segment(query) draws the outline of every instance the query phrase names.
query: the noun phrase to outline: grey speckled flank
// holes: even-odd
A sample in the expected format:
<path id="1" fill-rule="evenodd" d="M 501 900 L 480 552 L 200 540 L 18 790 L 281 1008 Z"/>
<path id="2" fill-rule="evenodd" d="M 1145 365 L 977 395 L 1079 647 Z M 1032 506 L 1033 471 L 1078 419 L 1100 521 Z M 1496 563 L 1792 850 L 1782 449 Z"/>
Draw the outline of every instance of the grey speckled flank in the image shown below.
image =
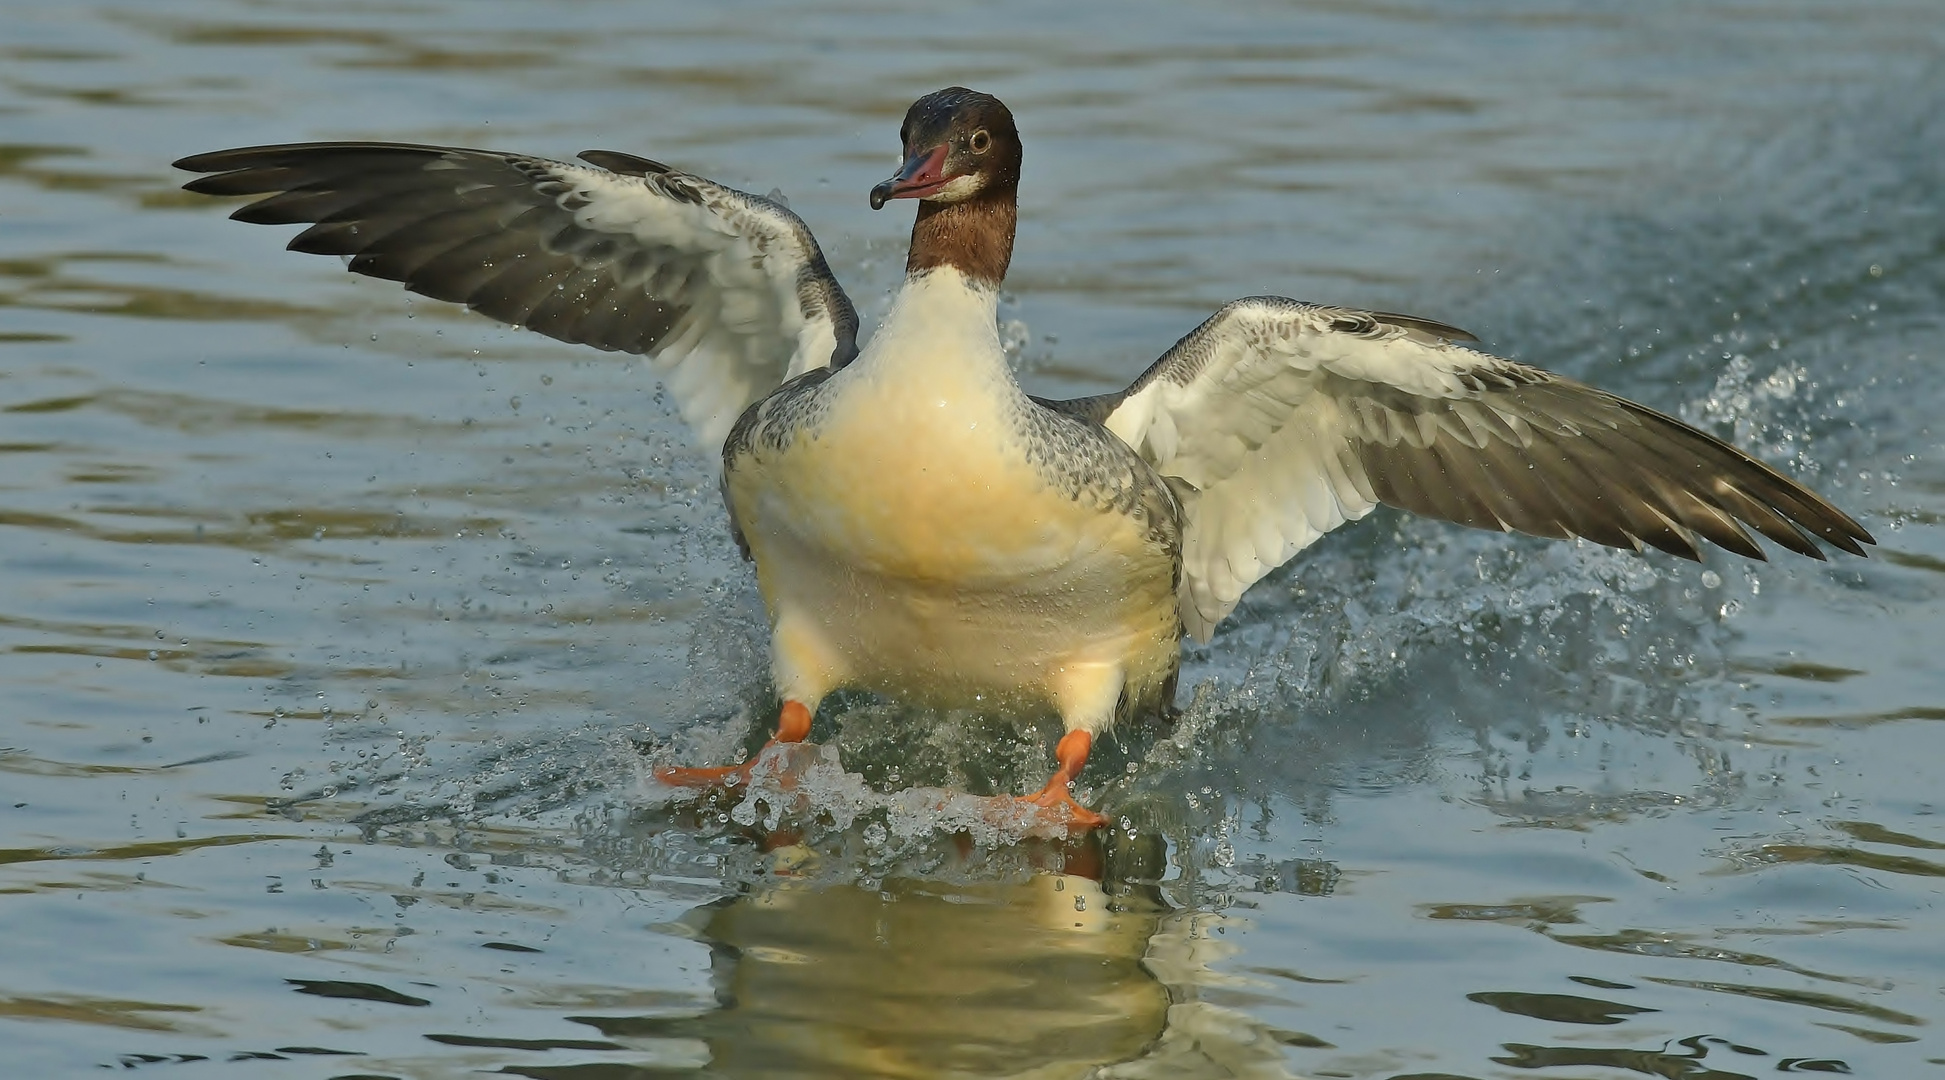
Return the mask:
<path id="1" fill-rule="evenodd" d="M 733 537 L 744 560 L 751 561 L 753 555 L 733 502 L 728 496 L 728 477 L 752 455 L 782 453 L 798 432 L 820 428 L 828 408 L 828 396 L 817 393 L 835 372 L 832 368 L 817 368 L 786 382 L 770 394 L 747 407 L 728 433 L 722 451 L 721 496 L 729 517 Z"/>
<path id="2" fill-rule="evenodd" d="M 722 452 L 725 472 L 733 471 L 741 460 L 749 455 L 782 452 L 799 432 L 816 430 L 821 427 L 829 406 L 829 393 L 819 391 L 835 372 L 832 368 L 817 368 L 790 380 L 744 410 L 728 434 Z"/>
<path id="3" fill-rule="evenodd" d="M 1062 409 L 1063 403 L 1024 397 L 1014 420 L 1027 457 L 1047 484 L 1072 500 L 1083 501 L 1098 510 L 1131 516 L 1147 525 L 1151 539 L 1166 548 L 1177 563 L 1176 575 L 1179 579 L 1181 538 L 1187 514 L 1175 492 L 1148 463 L 1105 427 Z"/>

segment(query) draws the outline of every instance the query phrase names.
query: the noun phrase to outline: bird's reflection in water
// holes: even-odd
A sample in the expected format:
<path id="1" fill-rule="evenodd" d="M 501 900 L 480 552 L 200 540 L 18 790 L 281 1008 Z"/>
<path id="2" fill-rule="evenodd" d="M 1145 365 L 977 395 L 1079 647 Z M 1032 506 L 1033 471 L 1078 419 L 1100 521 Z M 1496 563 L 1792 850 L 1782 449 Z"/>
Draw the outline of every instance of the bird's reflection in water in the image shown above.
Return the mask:
<path id="1" fill-rule="evenodd" d="M 1161 839 L 1107 843 L 1094 837 L 1039 848 L 1042 869 L 1001 881 L 947 880 L 948 875 L 886 879 L 878 889 L 785 876 L 691 911 L 682 923 L 711 947 L 716 1009 L 691 1017 L 581 1018 L 617 1040 L 691 1040 L 706 1050 L 708 1064 L 688 1075 L 734 1077 L 1016 1077 L 1285 1076 L 1275 1040 L 1239 1016 L 1210 1025 L 1211 1011 L 1194 1000 L 1209 917 L 1172 914 L 1153 883 L 1162 875 L 1166 849 Z M 772 853 L 779 866 L 818 857 L 806 848 L 782 847 Z"/>

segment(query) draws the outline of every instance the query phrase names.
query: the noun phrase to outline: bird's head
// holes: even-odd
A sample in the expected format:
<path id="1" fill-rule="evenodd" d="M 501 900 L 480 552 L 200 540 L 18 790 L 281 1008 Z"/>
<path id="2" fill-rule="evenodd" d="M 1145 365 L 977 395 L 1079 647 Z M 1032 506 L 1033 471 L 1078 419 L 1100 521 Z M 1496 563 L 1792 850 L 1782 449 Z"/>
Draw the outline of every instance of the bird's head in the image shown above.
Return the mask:
<path id="1" fill-rule="evenodd" d="M 943 204 L 963 202 L 983 193 L 1014 189 L 1018 183 L 1022 151 L 1012 113 L 997 98 L 962 87 L 951 87 L 928 94 L 912 104 L 900 129 L 905 162 L 895 175 L 874 187 L 869 195 L 872 209 L 880 209 L 891 199 L 912 198 Z"/>

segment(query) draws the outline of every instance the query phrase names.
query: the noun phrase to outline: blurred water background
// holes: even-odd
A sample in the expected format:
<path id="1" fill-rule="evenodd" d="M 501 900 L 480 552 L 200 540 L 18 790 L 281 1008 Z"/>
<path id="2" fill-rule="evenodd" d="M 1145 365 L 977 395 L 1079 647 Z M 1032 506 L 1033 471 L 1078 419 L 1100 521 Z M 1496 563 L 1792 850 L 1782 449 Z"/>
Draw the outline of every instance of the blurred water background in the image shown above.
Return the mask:
<path id="1" fill-rule="evenodd" d="M 60 1076 L 121 1067 L 161 1077 L 976 1077 L 1737 1078 L 1801 1071 L 1904 1078 L 1944 1075 L 1945 683 L 1945 446 L 1939 354 L 1945 279 L 1945 20 L 1934 0 L 1619 5 L 1553 0 L 1085 5 L 231 0 L 0 2 L 0 1017 L 10 1076 Z M 761 604 L 728 536 L 713 473 L 641 365 L 519 333 L 280 249 L 279 231 L 225 223 L 226 206 L 177 191 L 176 156 L 249 143 L 365 137 L 571 154 L 591 146 L 641 153 L 749 190 L 783 189 L 872 323 L 900 275 L 910 208 L 872 215 L 864 192 L 890 172 L 906 103 L 955 82 L 997 93 L 1019 114 L 1027 147 L 1020 243 L 1002 314 L 1030 390 L 1071 395 L 1118 387 L 1223 300 L 1261 291 L 1420 314 L 1469 328 L 1502 353 L 1572 374 L 1731 436 L 1852 510 L 1882 541 L 1870 559 L 1681 562 L 1472 532 L 1380 511 L 1267 580 L 1187 667 L 1178 727 L 1126 732 L 1097 755 L 1085 788 L 1122 826 L 1071 845 L 956 835 L 885 794 L 924 784 L 1018 791 L 1044 777 L 1053 729 L 841 700 L 817 726 L 849 778 L 774 821 L 660 799 L 641 763 L 753 746 L 769 710 Z"/>

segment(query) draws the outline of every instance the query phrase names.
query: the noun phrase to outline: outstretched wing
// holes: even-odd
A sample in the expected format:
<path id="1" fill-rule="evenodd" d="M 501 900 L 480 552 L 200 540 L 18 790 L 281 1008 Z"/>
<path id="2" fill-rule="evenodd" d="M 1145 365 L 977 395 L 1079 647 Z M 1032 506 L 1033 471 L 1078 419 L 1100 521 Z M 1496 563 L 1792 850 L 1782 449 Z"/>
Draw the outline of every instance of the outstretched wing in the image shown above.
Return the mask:
<path id="1" fill-rule="evenodd" d="M 1815 537 L 1856 555 L 1874 540 L 1855 520 L 1780 472 L 1702 431 L 1653 410 L 1543 370 L 1456 345 L 1472 335 L 1428 320 L 1312 305 L 1275 296 L 1233 301 L 1179 342 L 1124 392 L 1062 405 L 1105 424 L 1159 470 L 1198 489 L 1187 500 L 1182 593 L 1184 623 L 1204 641 L 1250 585 L 1339 524 L 1365 516 L 1380 502 L 1461 524 L 1634 548 L 1652 547 L 1696 560 L 1700 538 L 1754 559 L 1765 558 L 1748 528 L 1793 551 L 1822 560 Z"/>
<path id="2" fill-rule="evenodd" d="M 267 224 L 314 223 L 289 243 L 291 250 L 346 256 L 354 272 L 401 282 L 411 289 L 559 339 L 649 357 L 703 443 L 718 446 L 740 412 L 788 378 L 814 368 L 846 363 L 856 353 L 857 316 L 804 223 L 777 201 L 746 194 L 643 158 L 599 150 L 580 155 L 594 167 L 511 153 L 404 144 L 355 142 L 278 145 L 218 151 L 180 159 L 176 167 L 208 174 L 183 186 L 210 195 L 266 195 L 233 213 L 236 220 Z"/>

